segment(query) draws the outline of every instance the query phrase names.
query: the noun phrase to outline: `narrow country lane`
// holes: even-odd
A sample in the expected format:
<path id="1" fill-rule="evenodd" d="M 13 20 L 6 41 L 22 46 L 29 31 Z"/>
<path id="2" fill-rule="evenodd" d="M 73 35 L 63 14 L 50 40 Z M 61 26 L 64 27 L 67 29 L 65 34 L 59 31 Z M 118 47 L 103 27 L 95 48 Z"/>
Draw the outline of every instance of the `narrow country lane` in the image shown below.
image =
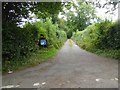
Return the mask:
<path id="1" fill-rule="evenodd" d="M 43 63 L 37 66 L 20 71 L 12 74 L 4 75 L 3 78 L 3 87 L 6 86 L 13 88 L 15 87 L 22 88 L 40 88 L 38 87 L 47 88 L 118 88 L 118 61 L 116 60 L 111 59 L 103 57 L 98 56 L 94 54 L 81 49 L 72 41 L 72 45 L 69 45 L 69 40 L 67 40 L 67 42 L 65 44 L 55 57 L 51 60 Z"/>

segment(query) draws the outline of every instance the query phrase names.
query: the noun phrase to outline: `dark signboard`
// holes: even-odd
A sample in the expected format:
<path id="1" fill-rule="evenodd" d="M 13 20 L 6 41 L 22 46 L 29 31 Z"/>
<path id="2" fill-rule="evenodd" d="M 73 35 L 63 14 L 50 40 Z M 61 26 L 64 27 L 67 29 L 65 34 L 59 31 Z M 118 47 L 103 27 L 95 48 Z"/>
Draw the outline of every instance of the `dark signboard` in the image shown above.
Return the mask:
<path id="1" fill-rule="evenodd" d="M 39 43 L 37 44 L 41 47 L 46 47 L 47 45 L 47 41 L 43 34 L 40 34 Z"/>
<path id="2" fill-rule="evenodd" d="M 40 40 L 39 44 L 40 42 L 40 46 L 41 44 L 43 46 L 47 44 L 47 42 L 44 38 L 44 40 Z"/>

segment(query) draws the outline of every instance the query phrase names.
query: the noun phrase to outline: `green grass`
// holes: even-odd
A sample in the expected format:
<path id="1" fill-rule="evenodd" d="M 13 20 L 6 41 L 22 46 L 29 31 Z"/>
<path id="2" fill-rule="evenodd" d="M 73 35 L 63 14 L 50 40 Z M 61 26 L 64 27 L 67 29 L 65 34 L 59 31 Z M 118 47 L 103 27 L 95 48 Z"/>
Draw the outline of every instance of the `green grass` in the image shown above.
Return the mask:
<path id="1" fill-rule="evenodd" d="M 88 47 L 84 45 L 81 46 L 81 45 L 77 43 L 78 45 L 79 46 L 87 51 L 97 54 L 97 55 L 106 57 L 111 58 L 118 60 L 120 60 L 120 48 L 119 50 L 115 50 L 111 49 L 113 50 L 107 49 L 100 49 L 93 47 Z"/>
<path id="2" fill-rule="evenodd" d="M 69 46 L 72 47 L 73 46 L 72 42 L 73 41 L 69 39 Z"/>
<path id="3" fill-rule="evenodd" d="M 104 50 L 97 49 L 93 52 L 101 56 L 109 57 L 112 58 L 120 60 L 120 50 L 106 50 L 108 49 Z"/>
<path id="4" fill-rule="evenodd" d="M 25 69 L 25 68 L 29 68 L 30 67 L 35 66 L 41 63 L 49 60 L 54 56 L 55 56 L 58 50 L 59 49 L 53 48 L 44 48 L 42 49 L 30 54 L 29 57 L 26 58 L 22 60 L 18 60 L 14 61 L 16 60 L 9 62 L 8 62 L 3 66 L 2 71 L 3 69 L 3 74 L 6 74 L 7 73 L 9 69 L 13 71 L 13 72 Z"/>

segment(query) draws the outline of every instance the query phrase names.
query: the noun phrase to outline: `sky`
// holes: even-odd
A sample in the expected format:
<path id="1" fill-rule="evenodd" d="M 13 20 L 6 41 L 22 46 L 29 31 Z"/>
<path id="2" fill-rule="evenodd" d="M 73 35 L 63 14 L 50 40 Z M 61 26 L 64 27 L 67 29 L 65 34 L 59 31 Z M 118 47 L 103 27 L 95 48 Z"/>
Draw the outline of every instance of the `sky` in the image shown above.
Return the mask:
<path id="1" fill-rule="evenodd" d="M 115 21 L 118 19 L 118 9 L 115 10 L 113 15 L 112 15 L 108 13 L 109 14 L 104 13 L 108 10 L 104 8 L 96 8 L 96 15 L 103 19 L 107 18 L 107 19 L 111 20 L 111 18 L 114 22 Z M 26 19 L 22 19 L 22 21 L 24 21 L 22 25 L 19 26 L 22 26 L 26 23 L 24 22 L 29 20 Z M 100 3 L 103 4 L 107 1 L 105 0 L 100 0 Z M 37 20 L 38 22 L 38 20 L 34 18 L 29 22 L 35 22 Z M 60 12 L 58 16 L 59 18 L 63 17 L 63 14 L 62 16 Z M 77 4 L 76 0 L 72 0 L 76 3 L 74 4 Z M 30 16 L 34 16 L 34 14 L 31 15 L 30 13 Z M 65 20 L 68 20 L 66 19 L 68 18 L 64 17 Z M 97 0 L 93 0 L 91 1 L 95 1 Z M 90 0 L 85 0 L 88 1 Z M 110 5 L 109 8 L 111 7 Z M 73 8 L 72 10 L 74 10 Z"/>
<path id="2" fill-rule="evenodd" d="M 108 14 L 110 13 L 106 14 L 105 15 L 106 9 L 96 9 L 97 13 L 95 14 L 101 18 L 106 19 L 104 18 L 111 19 L 114 21 L 116 21 L 118 18 L 118 9 L 114 11 L 114 15 Z"/>
<path id="3" fill-rule="evenodd" d="M 95 14 L 102 19 L 105 19 L 106 18 L 110 20 L 113 19 L 111 20 L 116 21 L 118 18 L 118 9 L 115 10 L 113 15 L 112 15 L 108 13 L 106 14 L 105 12 L 108 10 L 105 8 L 96 8 L 96 13 Z M 100 0 L 100 4 L 102 4 L 102 5 L 106 3 L 106 0 Z M 60 18 L 63 17 L 60 13 L 58 17 Z M 76 0 L 73 0 L 75 4 L 77 4 Z M 106 7 L 110 8 L 113 7 L 111 6 L 113 5 L 109 6 Z M 93 1 L 95 2 L 97 0 L 91 0 Z M 86 1 L 90 1 L 90 0 L 86 0 Z M 66 21 L 66 16 L 65 19 Z M 109 1 L 111 0 L 107 0 Z"/>
<path id="4" fill-rule="evenodd" d="M 113 15 L 112 15 L 108 13 L 106 14 L 105 12 L 108 10 L 105 8 L 96 8 L 96 15 L 100 17 L 101 18 L 106 19 L 104 18 L 111 19 L 114 21 L 116 21 L 118 18 L 118 9 L 116 9 L 113 13 Z M 100 3 L 103 4 L 107 1 L 105 0 L 100 0 Z M 109 6 L 107 7 L 110 8 L 113 6 L 111 5 Z"/>

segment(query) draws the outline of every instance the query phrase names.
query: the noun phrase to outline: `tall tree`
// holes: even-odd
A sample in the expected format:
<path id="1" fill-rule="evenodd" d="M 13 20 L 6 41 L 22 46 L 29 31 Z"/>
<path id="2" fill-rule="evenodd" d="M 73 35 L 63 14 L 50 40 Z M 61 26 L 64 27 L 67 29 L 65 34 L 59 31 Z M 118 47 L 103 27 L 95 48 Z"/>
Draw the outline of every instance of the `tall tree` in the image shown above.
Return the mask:
<path id="1" fill-rule="evenodd" d="M 28 17 L 28 15 L 30 3 L 22 2 L 24 3 L 18 2 L 3 2 L 2 5 L 2 20 L 3 28 L 5 26 L 6 28 L 6 25 L 10 24 L 14 25 L 12 24 L 16 25 L 20 22 L 23 17 L 26 18 Z"/>
<path id="2" fill-rule="evenodd" d="M 78 2 L 78 6 L 75 6 L 77 15 L 76 19 L 77 18 L 76 20 L 78 21 L 76 21 L 79 32 L 80 31 L 84 29 L 89 25 L 92 23 L 90 22 L 92 18 L 93 20 L 96 16 L 95 13 L 95 9 L 94 8 L 91 4 L 87 3 L 84 1 L 82 2 Z"/>
<path id="3" fill-rule="evenodd" d="M 68 23 L 68 27 L 74 31 L 79 30 L 80 31 L 87 27 L 87 26 L 91 24 L 90 20 L 91 22 L 91 18 L 92 19 L 96 18 L 95 11 L 94 7 L 92 7 L 92 5 L 88 3 L 87 4 L 84 0 L 80 0 L 82 1 L 78 2 L 78 4 L 76 4 L 73 2 L 66 4 L 66 7 L 64 8 L 66 8 L 64 13 L 62 14 L 66 15 Z"/>
<path id="4" fill-rule="evenodd" d="M 52 17 L 54 22 L 55 20 L 57 17 L 57 16 L 62 9 L 63 4 L 60 2 L 37 2 L 34 7 L 34 9 L 32 9 L 32 13 L 33 12 L 39 17 L 37 18 L 41 18 L 46 19 L 48 17 Z"/>
<path id="5" fill-rule="evenodd" d="M 114 14 L 114 12 L 118 7 L 118 3 L 120 3 L 120 0 L 104 0 L 104 2 L 103 2 L 100 0 L 94 0 L 96 1 L 88 0 L 90 1 L 86 1 L 86 3 L 90 3 L 96 8 L 106 8 L 107 9 L 105 13 Z"/>
<path id="6" fill-rule="evenodd" d="M 29 18 L 29 13 L 31 12 L 35 14 L 38 18 L 42 18 L 44 19 L 48 17 L 52 17 L 54 22 L 55 22 L 56 19 L 58 14 L 59 14 L 60 10 L 62 10 L 62 5 L 64 5 L 60 2 L 3 2 L 2 5 L 2 15 L 3 13 L 2 18 L 3 26 L 7 24 L 5 23 L 8 23 L 17 24 L 15 25 L 19 24 L 22 18 Z"/>

